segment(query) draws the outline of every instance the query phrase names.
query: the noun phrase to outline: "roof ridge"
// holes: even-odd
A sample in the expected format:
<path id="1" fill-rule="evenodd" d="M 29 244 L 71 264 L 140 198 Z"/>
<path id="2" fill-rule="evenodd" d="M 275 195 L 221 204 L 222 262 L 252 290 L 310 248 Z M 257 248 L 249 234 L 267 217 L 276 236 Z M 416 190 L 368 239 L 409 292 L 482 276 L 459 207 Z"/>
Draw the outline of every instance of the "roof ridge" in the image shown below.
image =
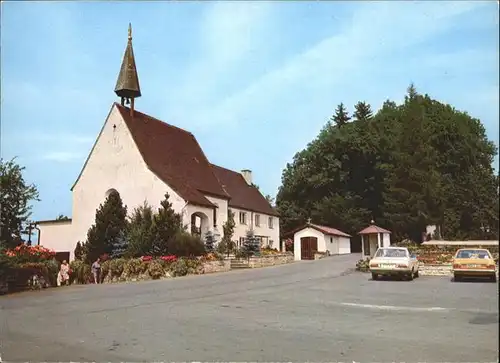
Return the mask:
<path id="1" fill-rule="evenodd" d="M 167 126 L 178 130 L 188 134 L 194 137 L 194 134 L 191 132 L 178 126 L 176 126 L 161 120 L 155 117 L 145 113 L 137 110 L 134 107 L 134 113 L 141 115 L 150 119 L 153 121 L 155 121 Z M 114 102 L 117 106 L 125 109 L 129 111 L 130 109 L 129 107 L 119 104 L 121 103 Z"/>

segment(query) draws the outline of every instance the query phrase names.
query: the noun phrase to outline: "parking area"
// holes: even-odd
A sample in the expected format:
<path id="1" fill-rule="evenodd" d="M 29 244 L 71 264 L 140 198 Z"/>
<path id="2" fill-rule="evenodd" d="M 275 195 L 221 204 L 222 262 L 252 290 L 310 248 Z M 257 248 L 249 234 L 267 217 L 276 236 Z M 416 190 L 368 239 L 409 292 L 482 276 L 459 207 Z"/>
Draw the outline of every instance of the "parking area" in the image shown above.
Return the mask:
<path id="1" fill-rule="evenodd" d="M 5 361 L 296 361 L 338 361 L 375 362 L 406 361 L 492 362 L 498 359 L 498 285 L 487 282 L 468 282 L 454 283 L 445 277 L 421 277 L 411 281 L 371 281 L 371 275 L 352 271 L 358 256 L 350 255 L 260 269 L 148 282 L 97 286 L 78 286 L 0 297 L 1 313 L 0 354 Z"/>

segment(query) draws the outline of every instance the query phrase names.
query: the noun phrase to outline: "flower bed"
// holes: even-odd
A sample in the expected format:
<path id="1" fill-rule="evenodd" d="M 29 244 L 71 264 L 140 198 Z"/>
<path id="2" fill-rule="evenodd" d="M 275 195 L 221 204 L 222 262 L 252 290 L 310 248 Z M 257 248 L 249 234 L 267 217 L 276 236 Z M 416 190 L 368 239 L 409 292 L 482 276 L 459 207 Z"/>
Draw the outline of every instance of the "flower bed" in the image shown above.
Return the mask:
<path id="1" fill-rule="evenodd" d="M 13 249 L 6 250 L 2 256 L 2 262 L 3 270 L 0 275 L 0 287 L 1 293 L 16 292 L 31 289 L 39 289 L 52 286 L 56 286 L 57 275 L 59 270 L 59 264 L 54 258 L 55 252 L 40 246 L 30 246 L 22 244 Z"/>
<path id="2" fill-rule="evenodd" d="M 230 267 L 229 261 L 225 261 L 221 255 L 214 253 L 210 253 L 201 257 L 186 258 L 184 257 L 179 258 L 173 255 L 156 257 L 152 256 L 145 256 L 130 259 L 120 258 L 107 260 L 101 264 L 101 282 L 106 283 L 114 283 L 130 281 L 139 281 L 163 279 L 191 274 L 203 274 L 207 273 L 229 271 Z M 71 267 L 75 273 L 73 275 L 73 282 L 80 284 L 92 283 L 91 266 L 80 261 L 72 261 Z"/>

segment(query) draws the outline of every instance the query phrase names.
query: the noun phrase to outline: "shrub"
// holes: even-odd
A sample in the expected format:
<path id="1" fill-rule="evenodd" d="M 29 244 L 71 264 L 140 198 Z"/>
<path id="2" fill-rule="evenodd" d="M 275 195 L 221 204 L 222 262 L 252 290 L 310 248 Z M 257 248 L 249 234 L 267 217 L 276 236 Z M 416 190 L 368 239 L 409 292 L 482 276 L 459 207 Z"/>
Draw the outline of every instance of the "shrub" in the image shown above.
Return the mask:
<path id="1" fill-rule="evenodd" d="M 168 247 L 170 254 L 175 255 L 181 257 L 189 257 L 202 256 L 205 252 L 205 247 L 203 242 L 198 236 L 189 234 L 189 233 L 183 231 L 176 234 L 170 241 Z"/>
<path id="2" fill-rule="evenodd" d="M 127 262 L 127 260 L 123 258 L 119 258 L 115 259 L 111 259 L 109 264 L 110 276 L 111 278 L 116 277 L 120 277 L 124 271 L 124 267 Z"/>
<path id="3" fill-rule="evenodd" d="M 140 258 L 134 258 L 126 261 L 124 265 L 123 273 L 128 276 L 137 276 L 143 273 L 148 269 L 148 265 L 144 263 L 143 262 Z"/>
<path id="4" fill-rule="evenodd" d="M 190 258 L 191 259 L 184 259 L 188 268 L 188 274 L 196 274 L 200 273 L 200 267 L 202 266 L 202 262 L 198 259 L 194 259 Z"/>
<path id="5" fill-rule="evenodd" d="M 369 271 L 369 264 L 370 258 L 366 258 L 365 260 L 361 259 L 356 263 L 356 270 L 359 271 L 365 272 Z"/>
<path id="6" fill-rule="evenodd" d="M 159 261 L 154 260 L 147 264 L 147 269 L 149 276 L 153 279 L 158 279 L 165 275 L 163 274 L 165 273 L 162 265 Z"/>
<path id="7" fill-rule="evenodd" d="M 92 281 L 91 266 L 87 264 L 82 261 L 75 260 L 70 263 L 70 267 L 73 272 L 70 276 L 70 281 L 72 282 L 76 282 L 81 284 L 85 284 L 91 281 Z"/>
<path id="8" fill-rule="evenodd" d="M 48 281 L 52 287 L 57 285 L 57 278 L 59 271 L 60 267 L 58 262 L 54 259 L 50 259 L 50 260 L 43 261 L 43 264 L 46 266 L 48 274 Z"/>
<path id="9" fill-rule="evenodd" d="M 183 276 L 187 275 L 188 271 L 188 266 L 185 260 L 183 259 L 179 259 L 171 264 L 170 269 L 171 274 L 175 277 L 178 276 Z"/>
<path id="10" fill-rule="evenodd" d="M 225 239 L 223 239 L 217 244 L 216 249 L 216 251 L 220 254 L 226 254 L 228 255 L 236 250 L 236 243 L 233 241 Z"/>
<path id="11" fill-rule="evenodd" d="M 100 279 L 103 280 L 109 275 L 110 275 L 110 267 L 111 261 L 109 260 L 107 260 L 101 263 Z"/>

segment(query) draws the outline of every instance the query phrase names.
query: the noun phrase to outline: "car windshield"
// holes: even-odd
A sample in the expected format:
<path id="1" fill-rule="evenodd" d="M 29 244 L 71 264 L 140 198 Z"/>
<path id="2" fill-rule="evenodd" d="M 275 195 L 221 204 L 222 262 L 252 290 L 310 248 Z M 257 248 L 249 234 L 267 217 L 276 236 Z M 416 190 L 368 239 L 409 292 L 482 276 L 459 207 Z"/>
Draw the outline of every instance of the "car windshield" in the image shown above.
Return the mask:
<path id="1" fill-rule="evenodd" d="M 484 250 L 474 250 L 470 249 L 472 250 L 461 250 L 457 253 L 456 258 L 461 259 L 489 259 L 490 257 L 488 252 Z"/>
<path id="2" fill-rule="evenodd" d="M 376 257 L 383 257 L 398 258 L 402 258 L 407 257 L 407 251 L 404 249 L 385 248 L 381 248 L 380 250 L 379 248 L 375 256 Z"/>

